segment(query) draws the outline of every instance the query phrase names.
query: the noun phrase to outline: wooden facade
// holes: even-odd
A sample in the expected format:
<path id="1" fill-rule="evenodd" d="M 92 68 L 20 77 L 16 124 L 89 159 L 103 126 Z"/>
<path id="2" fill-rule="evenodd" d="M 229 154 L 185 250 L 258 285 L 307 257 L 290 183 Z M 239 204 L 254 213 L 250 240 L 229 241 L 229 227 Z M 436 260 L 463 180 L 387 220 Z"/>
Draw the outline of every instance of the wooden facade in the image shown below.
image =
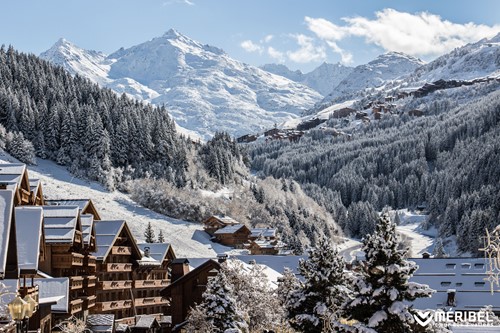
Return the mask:
<path id="1" fill-rule="evenodd" d="M 245 225 L 239 224 L 237 225 L 228 226 L 218 230 L 214 234 L 215 240 L 220 243 L 227 246 L 232 246 L 238 248 L 242 248 L 246 244 L 251 233 L 250 229 L 248 229 Z"/>
<path id="2" fill-rule="evenodd" d="M 183 272 L 186 274 L 175 276 L 172 283 L 161 291 L 162 296 L 171 299 L 172 328 L 185 321 L 189 313 L 189 309 L 198 303 L 202 303 L 202 296 L 205 291 L 208 280 L 217 275 L 220 268 L 220 263 L 214 260 L 208 260 L 201 265 L 186 273 L 185 267 L 189 261 L 177 259 L 173 264 L 172 271 Z"/>
<path id="3" fill-rule="evenodd" d="M 204 226 L 204 230 L 208 233 L 213 236 L 216 231 L 225 227 L 228 226 L 239 224 L 240 223 L 230 217 L 226 216 L 213 215 L 208 218 L 203 222 Z"/>

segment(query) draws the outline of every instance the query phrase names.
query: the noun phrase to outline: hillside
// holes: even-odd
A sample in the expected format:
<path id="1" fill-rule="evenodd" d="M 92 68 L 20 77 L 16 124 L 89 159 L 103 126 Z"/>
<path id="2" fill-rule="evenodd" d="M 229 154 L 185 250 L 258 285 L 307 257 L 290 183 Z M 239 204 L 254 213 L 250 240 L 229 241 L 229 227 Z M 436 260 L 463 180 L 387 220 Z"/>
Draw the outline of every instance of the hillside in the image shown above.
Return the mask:
<path id="1" fill-rule="evenodd" d="M 119 93 L 126 93 L 135 98 L 156 104 L 165 106 L 178 124 L 186 129 L 196 131 L 205 138 L 209 138 L 217 131 L 226 131 L 233 135 L 245 134 L 272 127 L 276 123 L 297 117 L 303 111 L 313 106 L 322 97 L 319 93 L 301 84 L 232 59 L 222 50 L 209 45 L 204 45 L 171 29 L 162 36 L 126 49 L 121 49 L 107 56 L 95 51 L 87 51 L 61 39 L 50 49 L 40 55 L 41 58 L 63 67 L 73 74 L 79 74 Z"/>

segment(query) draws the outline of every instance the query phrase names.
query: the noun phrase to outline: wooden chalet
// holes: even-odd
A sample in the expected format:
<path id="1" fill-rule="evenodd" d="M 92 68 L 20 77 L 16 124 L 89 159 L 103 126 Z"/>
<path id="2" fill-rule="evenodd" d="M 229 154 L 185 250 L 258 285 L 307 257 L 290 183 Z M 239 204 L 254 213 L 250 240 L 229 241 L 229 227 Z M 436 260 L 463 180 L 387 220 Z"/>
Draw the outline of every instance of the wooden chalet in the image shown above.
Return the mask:
<path id="1" fill-rule="evenodd" d="M 237 224 L 235 225 L 231 225 L 215 231 L 214 235 L 215 241 L 227 246 L 232 246 L 238 248 L 242 248 L 247 241 L 248 243 L 248 239 L 251 233 L 250 229 L 248 229 L 245 225 L 241 224 Z"/>
<path id="2" fill-rule="evenodd" d="M 247 134 L 237 138 L 237 142 L 240 143 L 248 143 L 253 142 L 257 140 L 257 135 Z"/>
<path id="3" fill-rule="evenodd" d="M 279 129 L 275 127 L 275 128 L 268 130 L 264 132 L 264 136 L 268 137 L 271 136 L 279 134 L 281 132 L 280 129 Z"/>
<path id="4" fill-rule="evenodd" d="M 27 169 L 25 164 L 14 163 L 12 164 L 0 164 L 0 189 L 13 189 L 15 192 L 15 198 L 14 203 L 16 206 L 21 205 L 25 205 L 32 204 L 32 199 L 29 179 Z"/>
<path id="5" fill-rule="evenodd" d="M 189 272 L 189 260 L 185 259 L 175 259 L 172 264 L 172 283 L 161 291 L 161 295 L 171 299 L 172 328 L 179 325 L 185 321 L 191 307 L 202 302 L 202 296 L 205 291 L 208 280 L 217 275 L 220 268 L 220 262 L 210 259 L 206 261 Z"/>
<path id="6" fill-rule="evenodd" d="M 267 240 L 273 240 L 277 238 L 276 236 L 277 234 L 276 229 L 272 228 L 253 228 L 249 231 L 251 231 L 251 233 L 248 238 L 250 240 L 264 239 Z"/>
<path id="7" fill-rule="evenodd" d="M 96 255 L 97 261 L 97 272 L 98 284 L 96 293 L 97 297 L 97 303 L 92 313 L 114 314 L 116 320 L 120 320 L 124 323 L 134 323 L 135 309 L 134 303 L 133 284 L 133 266 L 136 261 L 141 259 L 141 253 L 135 242 L 131 232 L 124 220 L 114 220 L 112 221 L 100 221 L 95 224 L 97 249 Z"/>
<path id="8" fill-rule="evenodd" d="M 158 321 L 155 317 L 156 316 L 148 315 L 137 316 L 139 317 L 136 319 L 136 323 L 134 326 L 132 330 L 133 333 L 159 333 L 161 327 Z"/>
<path id="9" fill-rule="evenodd" d="M 352 114 L 356 113 L 357 112 L 355 109 L 346 107 L 334 111 L 332 112 L 331 117 L 335 119 L 344 118 L 348 117 Z"/>
<path id="10" fill-rule="evenodd" d="M 416 109 L 409 111 L 408 114 L 409 116 L 418 117 L 422 117 L 424 114 L 424 112 L 420 110 Z"/>
<path id="11" fill-rule="evenodd" d="M 141 243 L 137 245 L 141 251 L 142 259 L 137 262 L 137 266 L 133 272 L 133 290 L 134 294 L 136 311 L 137 315 L 150 315 L 155 314 L 160 315 L 169 313 L 170 304 L 167 299 L 160 296 L 160 291 L 171 283 L 171 271 L 170 264 L 175 258 L 175 254 L 171 246 L 166 243 Z"/>
<path id="12" fill-rule="evenodd" d="M 213 236 L 216 231 L 230 225 L 236 225 L 240 223 L 228 216 L 214 215 L 208 218 L 203 222 L 204 226 L 204 230 L 208 233 Z"/>
<path id="13" fill-rule="evenodd" d="M 256 240 L 251 240 L 247 247 L 250 251 L 250 255 L 276 255 L 281 253 L 279 252 L 283 249 L 284 245 L 283 243 L 277 240 L 272 240 L 258 239 Z"/>
<path id="14" fill-rule="evenodd" d="M 70 290 L 68 312 L 69 315 L 84 316 L 95 306 L 96 297 L 95 293 L 96 275 L 95 277 L 96 265 L 96 257 L 89 252 L 84 243 L 81 220 L 80 219 L 80 211 L 78 206 L 43 206 L 45 241 L 46 239 L 46 260 L 40 265 L 42 271 L 53 277 L 69 277 L 69 286 Z M 59 318 L 68 318 L 64 315 Z"/>

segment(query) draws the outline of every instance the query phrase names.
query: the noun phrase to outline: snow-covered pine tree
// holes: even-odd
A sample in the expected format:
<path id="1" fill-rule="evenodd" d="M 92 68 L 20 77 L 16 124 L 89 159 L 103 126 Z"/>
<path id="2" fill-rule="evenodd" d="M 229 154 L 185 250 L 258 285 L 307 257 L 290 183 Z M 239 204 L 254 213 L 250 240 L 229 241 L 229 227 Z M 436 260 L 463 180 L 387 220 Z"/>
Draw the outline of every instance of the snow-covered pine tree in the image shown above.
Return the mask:
<path id="1" fill-rule="evenodd" d="M 155 241 L 155 236 L 153 228 L 152 230 L 151 222 L 148 222 L 148 225 L 144 233 L 144 235 L 146 243 L 154 243 Z"/>
<path id="2" fill-rule="evenodd" d="M 224 270 L 220 270 L 218 275 L 208 281 L 207 288 L 204 294 L 202 303 L 198 305 L 193 315 L 188 317 L 188 324 L 195 326 L 196 322 L 212 328 L 211 332 L 222 333 L 226 333 L 247 332 L 247 324 L 244 320 L 233 294 L 233 290 Z M 199 327 L 195 327 L 195 331 L 201 332 Z M 199 320 L 204 315 L 205 320 Z"/>
<path id="3" fill-rule="evenodd" d="M 162 232 L 161 228 L 158 234 L 158 243 L 164 243 L 165 241 L 164 235 L 163 234 L 163 230 Z"/>
<path id="4" fill-rule="evenodd" d="M 444 248 L 443 242 L 441 237 L 438 237 L 436 240 L 435 246 L 433 250 L 434 259 L 435 258 L 444 258 L 448 256 L 445 251 Z"/>
<path id="5" fill-rule="evenodd" d="M 343 259 L 339 254 L 332 242 L 323 236 L 318 242 L 317 246 L 313 248 L 309 252 L 309 259 L 299 261 L 299 272 L 304 278 L 304 282 L 299 284 L 289 281 L 292 284 L 286 289 L 291 289 L 286 297 L 285 303 L 287 314 L 290 324 L 293 328 L 302 332 L 323 332 L 325 328 L 335 322 L 339 319 L 339 311 L 349 293 L 346 285 L 347 279 L 344 269 L 345 267 Z"/>
<path id="6" fill-rule="evenodd" d="M 346 302 L 344 306 L 344 313 L 350 318 L 358 322 L 352 326 L 340 325 L 337 331 L 344 332 L 412 332 L 411 326 L 414 321 L 410 306 L 404 301 L 411 301 L 423 297 L 429 297 L 433 291 L 426 285 L 410 282 L 409 279 L 418 267 L 412 262 L 404 259 L 406 250 L 398 250 L 399 241 L 395 229 L 395 224 L 391 222 L 389 216 L 385 214 L 380 218 L 375 233 L 364 238 L 362 249 L 367 259 L 359 265 L 359 272 L 353 282 L 353 298 Z"/>

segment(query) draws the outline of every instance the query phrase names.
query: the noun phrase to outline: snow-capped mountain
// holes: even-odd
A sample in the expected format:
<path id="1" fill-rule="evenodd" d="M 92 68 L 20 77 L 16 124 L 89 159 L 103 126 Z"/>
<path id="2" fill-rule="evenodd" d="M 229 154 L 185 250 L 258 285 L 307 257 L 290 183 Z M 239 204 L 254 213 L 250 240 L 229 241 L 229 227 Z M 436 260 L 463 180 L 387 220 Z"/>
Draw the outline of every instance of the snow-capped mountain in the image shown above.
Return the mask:
<path id="1" fill-rule="evenodd" d="M 494 37 L 489 39 L 485 38 L 475 43 L 468 44 L 440 57 L 429 63 L 417 69 L 404 80 L 408 86 L 419 87 L 426 83 L 441 80 L 469 80 L 486 77 L 500 77 L 500 33 Z"/>
<path id="2" fill-rule="evenodd" d="M 348 76 L 337 85 L 334 89 L 320 104 L 324 104 L 336 98 L 358 92 L 368 88 L 374 88 L 379 87 L 390 81 L 411 73 L 417 68 L 424 64 L 423 60 L 398 52 L 389 52 L 379 56 L 374 60 L 366 64 L 357 66 Z"/>
<path id="3" fill-rule="evenodd" d="M 136 98 L 157 104 L 164 104 L 179 125 L 188 129 L 196 131 L 207 138 L 217 131 L 226 131 L 234 135 L 257 132 L 289 119 L 293 119 L 314 105 L 322 97 L 319 93 L 301 84 L 232 59 L 221 49 L 194 41 L 174 30 L 170 30 L 162 36 L 126 49 L 121 49 L 106 57 L 102 53 L 84 50 L 64 40 L 60 40 L 49 50 L 41 54 L 42 58 L 64 67 L 74 74 L 79 74 L 120 93 L 124 92 Z"/>
<path id="4" fill-rule="evenodd" d="M 293 71 L 284 65 L 282 64 L 267 64 L 260 67 L 269 72 L 288 78 L 293 81 L 303 84 L 317 91 L 325 96 L 332 92 L 335 87 L 352 72 L 353 68 L 351 67 L 345 66 L 339 63 L 335 64 L 330 64 L 325 62 L 312 71 L 304 74 L 299 70 Z"/>

